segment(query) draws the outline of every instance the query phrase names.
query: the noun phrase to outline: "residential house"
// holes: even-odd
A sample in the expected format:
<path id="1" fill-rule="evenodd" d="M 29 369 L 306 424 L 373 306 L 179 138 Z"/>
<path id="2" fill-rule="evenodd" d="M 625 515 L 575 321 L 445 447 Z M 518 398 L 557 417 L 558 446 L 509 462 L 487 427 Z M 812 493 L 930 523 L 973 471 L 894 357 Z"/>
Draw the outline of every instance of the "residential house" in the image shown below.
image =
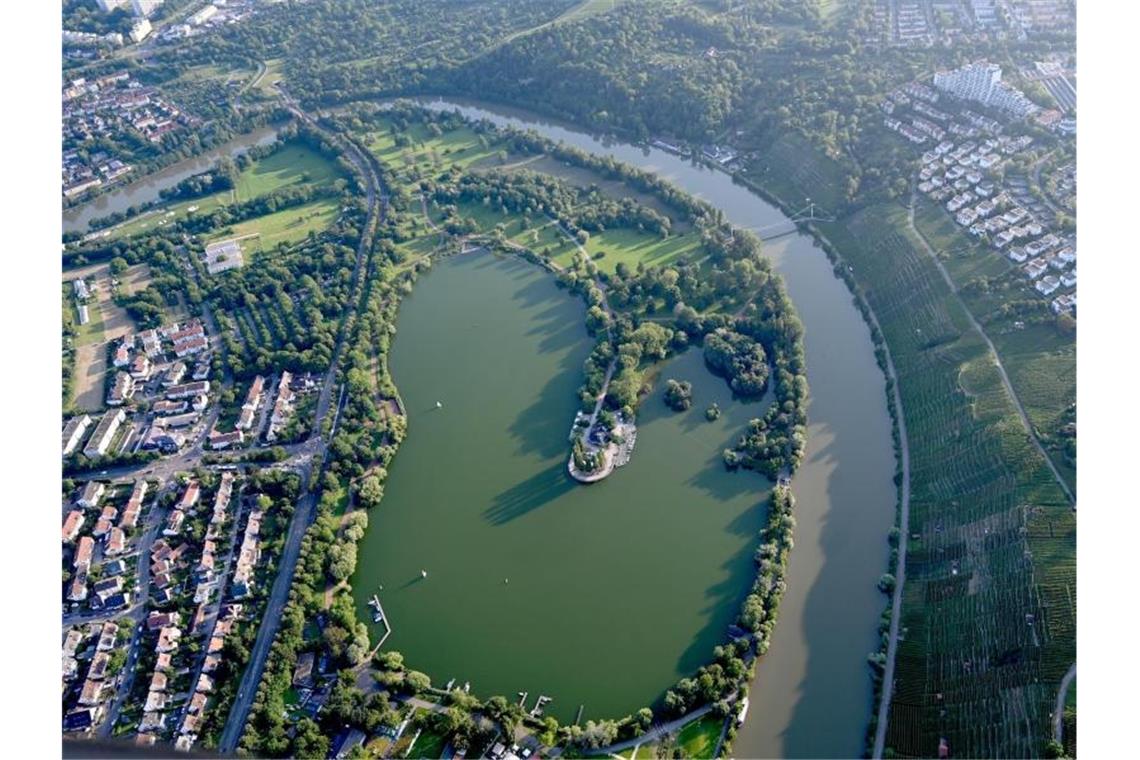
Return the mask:
<path id="1" fill-rule="evenodd" d="M 116 556 L 122 554 L 126 548 L 126 536 L 124 531 L 118 527 L 113 527 L 108 534 L 106 552 L 107 556 Z"/>
<path id="2" fill-rule="evenodd" d="M 112 388 L 107 398 L 107 404 L 110 406 L 121 406 L 135 394 L 135 380 L 129 373 L 120 371 L 116 375 Z"/>
<path id="3" fill-rule="evenodd" d="M 152 368 L 150 359 L 144 355 L 138 355 L 131 363 L 129 372 L 132 378 L 136 381 L 145 381 L 151 376 Z"/>
<path id="4" fill-rule="evenodd" d="M 85 520 L 84 513 L 80 510 L 76 509 L 69 512 L 63 523 L 62 530 L 62 543 L 72 543 L 78 534 Z"/>
<path id="5" fill-rule="evenodd" d="M 83 536 L 79 538 L 73 562 L 73 567 L 78 570 L 89 571 L 94 549 L 94 539 L 89 536 Z"/>
<path id="6" fill-rule="evenodd" d="M 87 509 L 95 507 L 103 496 L 106 489 L 105 484 L 97 481 L 88 481 L 82 490 L 77 502 L 77 506 Z"/>
<path id="7" fill-rule="evenodd" d="M 174 626 L 169 626 L 161 629 L 156 647 L 157 653 L 166 653 L 173 652 L 178 646 L 182 633 L 178 627 Z"/>

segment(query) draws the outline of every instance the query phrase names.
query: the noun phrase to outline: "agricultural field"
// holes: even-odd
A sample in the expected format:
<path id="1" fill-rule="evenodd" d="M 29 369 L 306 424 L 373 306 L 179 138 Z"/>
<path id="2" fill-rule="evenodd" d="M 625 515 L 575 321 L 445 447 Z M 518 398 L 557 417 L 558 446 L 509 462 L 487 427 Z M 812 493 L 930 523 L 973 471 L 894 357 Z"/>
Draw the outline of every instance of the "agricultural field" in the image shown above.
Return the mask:
<path id="1" fill-rule="evenodd" d="M 965 314 L 932 263 L 905 232 L 905 209 L 892 204 L 869 208 L 841 223 L 820 225 L 857 274 L 865 296 L 878 317 L 898 371 L 910 450 L 912 494 L 902 629 L 887 746 L 904 757 L 932 754 L 944 736 L 955 755 L 1033 755 L 1040 752 L 1058 682 L 1075 656 L 1075 515 L 1040 456 L 1030 443 L 982 339 L 969 328 Z"/>
<path id="2" fill-rule="evenodd" d="M 1065 455 L 1062 431 L 1069 422 L 1070 408 L 1076 403 L 1076 344 L 1074 335 L 1064 333 L 1046 307 L 1047 301 L 1030 288 L 1026 279 L 1007 258 L 996 253 L 964 233 L 941 207 L 923 202 L 915 212 L 916 228 L 939 255 L 956 284 L 967 307 L 983 325 L 998 351 L 1014 389 L 1055 465 L 1060 469 L 1070 488 L 1075 490 L 1076 474 L 1074 463 Z M 1016 311 L 1010 312 L 1008 306 L 1013 300 L 1034 304 L 1044 315 L 1044 320 L 1027 318 Z M 981 281 L 993 283 L 986 288 L 970 286 Z"/>

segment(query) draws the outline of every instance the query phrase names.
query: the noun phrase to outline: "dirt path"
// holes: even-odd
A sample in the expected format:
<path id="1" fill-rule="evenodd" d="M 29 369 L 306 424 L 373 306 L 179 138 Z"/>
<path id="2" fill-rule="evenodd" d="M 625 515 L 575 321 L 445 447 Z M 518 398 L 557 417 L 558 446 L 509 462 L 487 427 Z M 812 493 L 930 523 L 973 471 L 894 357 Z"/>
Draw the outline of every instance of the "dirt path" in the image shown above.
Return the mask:
<path id="1" fill-rule="evenodd" d="M 103 406 L 104 377 L 107 366 L 105 344 L 98 343 L 79 346 L 76 351 L 76 364 L 74 376 L 74 394 L 75 406 L 78 410 L 92 412 L 101 410 Z"/>
<path id="2" fill-rule="evenodd" d="M 1053 718 L 1053 732 L 1055 741 L 1060 742 L 1063 740 L 1064 710 L 1067 695 L 1072 682 L 1076 675 L 1076 663 L 1074 663 L 1066 673 L 1062 680 L 1058 691 Z"/>

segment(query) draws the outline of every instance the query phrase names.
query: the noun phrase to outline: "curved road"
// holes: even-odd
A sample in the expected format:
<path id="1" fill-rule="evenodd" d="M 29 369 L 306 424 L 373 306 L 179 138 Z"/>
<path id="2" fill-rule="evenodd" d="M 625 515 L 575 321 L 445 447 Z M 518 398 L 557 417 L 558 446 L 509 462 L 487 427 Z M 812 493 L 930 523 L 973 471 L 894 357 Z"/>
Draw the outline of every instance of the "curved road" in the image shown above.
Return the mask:
<path id="1" fill-rule="evenodd" d="M 909 442 L 898 377 L 889 346 L 884 337 L 882 344 L 886 362 L 886 374 L 892 386 L 892 394 L 897 418 L 895 422 L 898 432 L 901 476 L 898 526 L 899 532 L 897 564 L 895 574 L 896 581 L 892 601 L 892 610 L 886 662 L 884 668 L 872 758 L 882 758 L 894 682 L 894 673 L 902 608 L 902 595 L 906 572 L 906 553 L 909 534 L 909 512 L 911 492 Z M 871 325 L 882 336 L 882 330 L 874 311 L 867 305 L 866 312 Z M 863 296 L 858 293 L 857 298 L 863 301 Z"/>
<path id="2" fill-rule="evenodd" d="M 1006 391 L 1012 400 L 1020 418 L 1035 447 L 1044 459 L 1058 484 L 1071 504 L 1075 507 L 1075 498 L 1070 488 L 1043 447 L 1027 414 L 1010 381 L 996 347 L 963 300 L 956 284 L 926 239 L 915 225 L 915 210 L 918 192 L 912 187 L 911 200 L 908 209 L 908 226 L 918 239 L 938 270 L 965 313 L 971 325 L 983 339 L 992 355 Z"/>
<path id="3" fill-rule="evenodd" d="M 1076 675 L 1076 663 L 1073 663 L 1068 670 L 1062 680 L 1058 691 L 1053 718 L 1053 738 L 1058 742 L 1062 742 L 1063 738 L 1063 718 L 1064 706 L 1070 686 Z"/>

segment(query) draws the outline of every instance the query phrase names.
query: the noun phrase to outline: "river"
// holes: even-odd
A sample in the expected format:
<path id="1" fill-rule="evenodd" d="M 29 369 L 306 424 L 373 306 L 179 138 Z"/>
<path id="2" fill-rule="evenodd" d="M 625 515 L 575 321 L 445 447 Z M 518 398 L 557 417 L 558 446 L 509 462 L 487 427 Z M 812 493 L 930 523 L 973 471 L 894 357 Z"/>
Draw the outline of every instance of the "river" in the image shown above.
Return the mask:
<path id="1" fill-rule="evenodd" d="M 788 584 L 769 652 L 757 667 L 748 722 L 739 731 L 733 750 L 738 757 L 856 757 L 862 753 L 864 731 L 872 711 L 867 655 L 878 648 L 877 624 L 887 599 L 874 588 L 888 561 L 887 535 L 895 515 L 894 458 L 882 373 L 876 363 L 869 331 L 844 284 L 834 274 L 825 254 L 808 235 L 796 234 L 769 241 L 764 249 L 784 278 L 806 330 L 805 344 L 811 395 L 807 453 L 792 485 L 797 499 L 795 545 L 789 561 Z M 698 166 L 672 154 L 595 136 L 515 110 L 456 100 L 429 99 L 422 102 L 435 108 L 458 109 L 471 118 L 486 118 L 498 124 L 533 129 L 547 137 L 654 172 L 722 210 L 729 221 L 744 228 L 761 229 L 787 221 L 782 212 L 721 172 Z M 599 621 L 615 639 L 636 634 L 636 625 L 674 625 L 672 615 L 655 621 Z M 615 689 L 625 680 L 624 670 L 610 679 Z M 640 436 L 634 462 L 645 454 Z M 393 356 L 393 370 L 400 385 L 400 369 Z M 759 494 L 764 480 L 751 479 Z M 705 605 L 702 613 L 712 616 L 718 613 Z M 626 473 L 620 471 L 612 485 L 617 486 Z M 687 614 L 679 603 L 673 613 Z"/>
<path id="2" fill-rule="evenodd" d="M 158 199 L 162 190 L 170 188 L 191 176 L 207 171 L 223 156 L 236 156 L 254 145 L 267 145 L 275 140 L 279 127 L 265 126 L 243 134 L 212 150 L 191 158 L 178 162 L 129 184 L 104 194 L 85 204 L 68 209 L 63 212 L 63 232 L 86 232 L 91 221 L 113 213 L 126 211 L 130 207 Z"/>

